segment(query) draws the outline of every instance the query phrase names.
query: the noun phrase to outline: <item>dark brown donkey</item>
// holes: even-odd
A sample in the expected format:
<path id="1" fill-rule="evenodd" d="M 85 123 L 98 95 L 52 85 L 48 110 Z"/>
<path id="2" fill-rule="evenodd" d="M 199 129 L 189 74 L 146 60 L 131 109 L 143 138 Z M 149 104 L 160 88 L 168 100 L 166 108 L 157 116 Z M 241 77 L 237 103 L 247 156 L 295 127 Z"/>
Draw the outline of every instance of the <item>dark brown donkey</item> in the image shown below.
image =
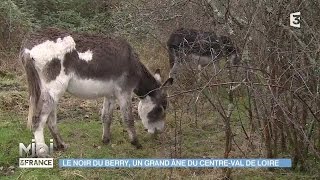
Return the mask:
<path id="1" fill-rule="evenodd" d="M 193 63 L 197 65 L 199 69 L 204 66 L 206 66 L 211 63 L 219 65 L 219 60 L 224 57 L 228 57 L 232 64 L 236 64 L 240 62 L 239 50 L 232 42 L 230 38 L 226 36 L 218 36 L 213 32 L 207 32 L 198 30 L 181 28 L 172 32 L 167 42 L 170 66 L 170 77 L 174 77 L 177 73 L 179 66 L 184 63 Z"/>
<path id="2" fill-rule="evenodd" d="M 43 130 L 46 123 L 55 141 L 56 148 L 65 148 L 66 146 L 59 133 L 56 123 L 57 104 L 61 96 L 67 91 L 76 96 L 83 98 L 95 98 L 104 97 L 104 100 L 101 118 L 103 122 L 103 132 L 102 139 L 104 143 L 109 143 L 110 139 L 110 128 L 115 100 L 119 100 L 118 101 L 131 143 L 138 148 L 141 147 L 136 134 L 132 112 L 132 93 L 134 92 L 140 99 L 138 107 L 138 112 L 144 126 L 149 133 L 153 133 L 157 130 L 162 131 L 164 127 L 165 112 L 167 105 L 167 95 L 164 87 L 172 83 L 172 79 L 168 79 L 165 83 L 161 84 L 160 74 L 152 75 L 140 61 L 130 45 L 124 40 L 119 38 L 69 32 L 52 28 L 48 28 L 30 34 L 23 43 L 20 55 L 21 59 L 26 71 L 29 88 L 30 103 L 29 107 L 28 124 L 32 129 L 34 134 L 35 139 L 37 156 L 42 157 L 47 156 L 47 150 L 44 145 L 45 144 Z"/>

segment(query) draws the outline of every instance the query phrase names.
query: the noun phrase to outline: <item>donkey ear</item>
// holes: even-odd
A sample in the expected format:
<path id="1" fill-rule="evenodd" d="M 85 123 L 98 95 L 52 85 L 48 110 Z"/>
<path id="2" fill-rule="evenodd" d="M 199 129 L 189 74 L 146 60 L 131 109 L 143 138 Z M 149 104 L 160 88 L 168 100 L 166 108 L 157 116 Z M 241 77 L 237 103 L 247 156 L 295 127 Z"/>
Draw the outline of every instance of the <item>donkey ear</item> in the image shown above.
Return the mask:
<path id="1" fill-rule="evenodd" d="M 171 77 L 167 79 L 162 85 L 162 87 L 171 86 L 173 83 L 173 78 Z"/>
<path id="2" fill-rule="evenodd" d="M 156 69 L 154 76 L 154 77 L 158 82 L 162 82 L 161 81 L 160 69 Z"/>

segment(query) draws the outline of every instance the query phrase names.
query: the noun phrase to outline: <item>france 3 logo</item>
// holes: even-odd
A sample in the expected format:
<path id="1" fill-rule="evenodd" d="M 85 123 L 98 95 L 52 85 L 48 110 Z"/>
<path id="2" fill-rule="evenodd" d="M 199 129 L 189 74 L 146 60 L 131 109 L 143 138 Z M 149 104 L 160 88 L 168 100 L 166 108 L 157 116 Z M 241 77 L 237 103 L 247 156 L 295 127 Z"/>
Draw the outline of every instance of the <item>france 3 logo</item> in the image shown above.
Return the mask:
<path id="1" fill-rule="evenodd" d="M 302 27 L 301 26 L 301 12 L 293 12 L 295 13 L 291 13 L 290 16 L 290 26 L 298 28 Z"/>

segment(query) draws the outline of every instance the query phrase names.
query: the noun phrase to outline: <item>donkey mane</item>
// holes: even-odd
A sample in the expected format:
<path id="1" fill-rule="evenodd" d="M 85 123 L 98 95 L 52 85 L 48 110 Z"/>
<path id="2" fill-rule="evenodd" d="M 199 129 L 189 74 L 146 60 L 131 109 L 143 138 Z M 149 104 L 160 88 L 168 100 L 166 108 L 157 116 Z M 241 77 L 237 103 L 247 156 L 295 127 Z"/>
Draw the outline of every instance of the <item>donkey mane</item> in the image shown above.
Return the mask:
<path id="1" fill-rule="evenodd" d="M 134 92 L 138 97 L 143 98 L 147 95 L 151 93 L 152 93 L 152 91 L 157 89 L 160 88 L 161 85 L 148 70 L 142 63 L 140 63 L 141 67 L 141 69 L 142 76 L 140 76 L 144 78 L 140 78 L 138 83 L 137 88 L 135 88 Z"/>

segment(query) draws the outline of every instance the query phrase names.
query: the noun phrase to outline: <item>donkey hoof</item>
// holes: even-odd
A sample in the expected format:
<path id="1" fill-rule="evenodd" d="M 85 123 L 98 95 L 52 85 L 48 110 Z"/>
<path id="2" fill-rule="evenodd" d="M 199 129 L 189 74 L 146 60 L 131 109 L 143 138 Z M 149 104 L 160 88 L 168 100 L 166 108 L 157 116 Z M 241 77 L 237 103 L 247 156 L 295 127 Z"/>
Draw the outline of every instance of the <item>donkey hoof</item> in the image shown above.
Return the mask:
<path id="1" fill-rule="evenodd" d="M 108 138 L 103 138 L 102 141 L 104 144 L 109 144 L 110 143 L 110 139 Z"/>
<path id="2" fill-rule="evenodd" d="M 36 156 L 36 158 L 49 158 L 50 156 L 46 153 L 38 153 Z"/>
<path id="3" fill-rule="evenodd" d="M 62 143 L 62 144 L 57 145 L 55 148 L 55 150 L 59 151 L 63 151 L 67 149 L 68 147 L 69 149 L 69 144 Z"/>
<path id="4" fill-rule="evenodd" d="M 36 153 L 36 157 L 39 158 L 46 158 L 50 157 L 47 151 L 43 148 L 38 148 L 40 149 L 37 149 Z"/>
<path id="5" fill-rule="evenodd" d="M 138 149 L 142 149 L 142 145 L 137 141 L 139 140 L 133 140 L 135 141 L 131 141 L 131 144 L 135 146 L 137 150 Z"/>
<path id="6" fill-rule="evenodd" d="M 138 145 L 135 145 L 136 149 L 142 149 L 144 147 L 140 144 L 136 144 Z"/>

